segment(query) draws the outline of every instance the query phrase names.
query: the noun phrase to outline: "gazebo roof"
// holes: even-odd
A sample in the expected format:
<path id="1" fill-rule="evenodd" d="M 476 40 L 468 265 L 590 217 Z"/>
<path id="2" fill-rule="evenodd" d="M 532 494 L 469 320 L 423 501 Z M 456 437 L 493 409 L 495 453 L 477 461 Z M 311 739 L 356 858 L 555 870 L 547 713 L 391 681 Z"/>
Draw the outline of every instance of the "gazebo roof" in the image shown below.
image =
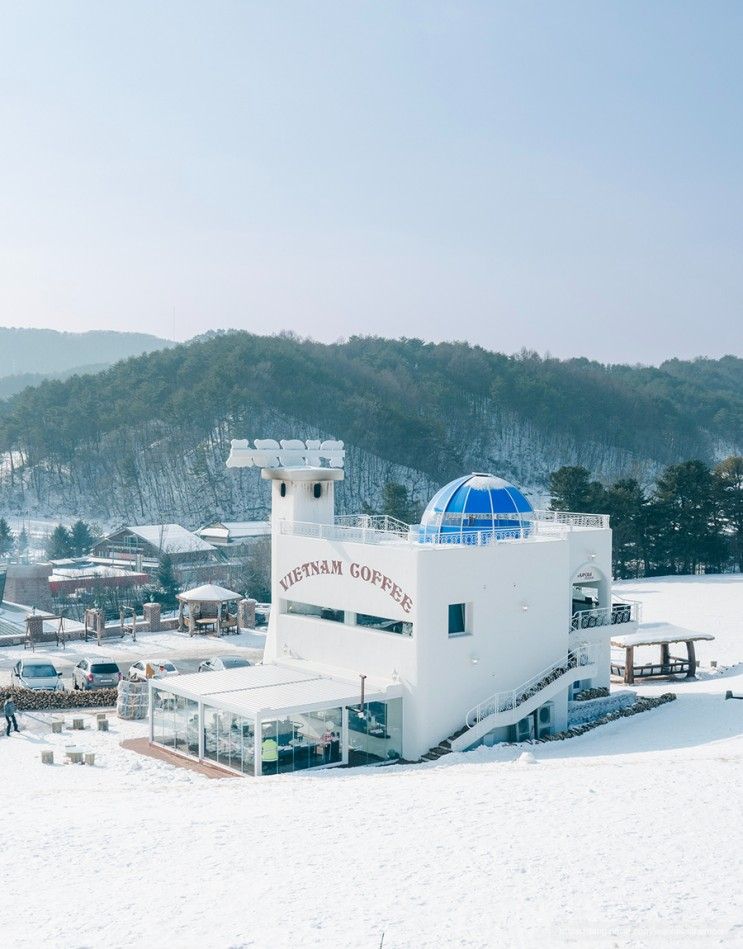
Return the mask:
<path id="1" fill-rule="evenodd" d="M 694 631 L 669 623 L 657 622 L 640 624 L 636 632 L 620 635 L 612 635 L 610 644 L 622 648 L 647 645 L 658 645 L 703 640 L 712 640 L 716 637 L 710 634 Z"/>
<path id="2" fill-rule="evenodd" d="M 177 599 L 183 602 L 199 602 L 203 603 L 207 602 L 218 603 L 243 599 L 242 595 L 235 592 L 214 584 L 205 584 L 187 591 L 183 593 L 177 594 Z"/>

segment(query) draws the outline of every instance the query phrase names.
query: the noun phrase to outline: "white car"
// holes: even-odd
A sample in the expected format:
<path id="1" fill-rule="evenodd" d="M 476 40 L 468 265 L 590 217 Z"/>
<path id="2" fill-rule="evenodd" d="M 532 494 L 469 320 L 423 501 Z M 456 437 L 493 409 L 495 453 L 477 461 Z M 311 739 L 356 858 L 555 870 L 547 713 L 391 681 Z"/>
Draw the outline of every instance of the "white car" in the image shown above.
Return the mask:
<path id="1" fill-rule="evenodd" d="M 180 674 L 173 663 L 167 660 L 139 660 L 130 666 L 128 673 L 128 678 L 133 681 L 145 681 L 149 678 L 164 678 Z M 151 672 L 148 676 L 148 666 Z"/>
<path id="2" fill-rule="evenodd" d="M 37 690 L 64 691 L 64 686 L 61 680 L 62 673 L 57 671 L 54 665 L 47 660 L 37 659 L 21 659 L 16 662 L 11 671 L 11 685 L 26 689 Z"/>
<path id="3" fill-rule="evenodd" d="M 215 671 L 252 666 L 252 662 L 241 656 L 230 655 L 228 656 L 213 657 L 203 661 L 199 665 L 198 672 Z"/>

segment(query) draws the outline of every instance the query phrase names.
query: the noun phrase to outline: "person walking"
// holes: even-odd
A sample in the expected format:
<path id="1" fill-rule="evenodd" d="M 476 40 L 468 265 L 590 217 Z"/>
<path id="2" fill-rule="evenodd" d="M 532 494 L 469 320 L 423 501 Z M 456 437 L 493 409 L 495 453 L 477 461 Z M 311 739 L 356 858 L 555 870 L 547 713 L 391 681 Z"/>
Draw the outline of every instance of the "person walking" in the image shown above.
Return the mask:
<path id="1" fill-rule="evenodd" d="M 8 696 L 4 703 L 3 709 L 6 721 L 6 736 L 10 736 L 11 731 L 11 727 L 13 727 L 17 733 L 19 729 L 16 718 L 17 707 L 11 696 Z"/>

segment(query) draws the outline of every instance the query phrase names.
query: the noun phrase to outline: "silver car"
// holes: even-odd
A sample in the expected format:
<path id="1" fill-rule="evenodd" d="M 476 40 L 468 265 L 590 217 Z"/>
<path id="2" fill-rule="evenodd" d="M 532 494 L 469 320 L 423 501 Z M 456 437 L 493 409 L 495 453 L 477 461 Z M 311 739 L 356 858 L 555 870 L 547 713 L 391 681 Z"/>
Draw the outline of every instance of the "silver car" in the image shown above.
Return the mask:
<path id="1" fill-rule="evenodd" d="M 116 687 L 122 676 L 116 662 L 111 659 L 91 657 L 80 660 L 73 670 L 73 688 L 81 690 L 93 690 L 101 688 L 111 688 Z"/>
<path id="2" fill-rule="evenodd" d="M 21 659 L 16 662 L 11 671 L 11 685 L 21 688 L 35 690 L 64 691 L 64 686 L 61 680 L 62 673 L 57 671 L 54 665 L 47 660 L 39 659 Z"/>
<path id="3" fill-rule="evenodd" d="M 243 657 L 234 655 L 228 656 L 214 657 L 203 661 L 199 664 L 198 671 L 201 672 L 223 670 L 250 666 L 252 663 Z"/>

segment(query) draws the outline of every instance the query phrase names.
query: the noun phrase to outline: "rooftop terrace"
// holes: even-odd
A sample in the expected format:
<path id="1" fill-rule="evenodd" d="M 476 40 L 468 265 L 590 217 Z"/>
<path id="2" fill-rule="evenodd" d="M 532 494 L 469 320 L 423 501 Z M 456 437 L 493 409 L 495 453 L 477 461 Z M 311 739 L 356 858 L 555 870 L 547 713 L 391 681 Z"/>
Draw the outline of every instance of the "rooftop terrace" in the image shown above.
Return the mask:
<path id="1" fill-rule="evenodd" d="M 284 535 L 311 537 L 357 543 L 377 545 L 451 546 L 456 545 L 488 546 L 495 543 L 537 542 L 560 537 L 572 530 L 605 529 L 609 527 L 609 515 L 540 510 L 535 510 L 526 514 L 520 513 L 517 520 L 512 514 L 497 515 L 499 523 L 511 521 L 513 525 L 483 530 L 471 528 L 455 533 L 430 534 L 420 525 L 410 525 L 387 515 L 356 515 L 336 516 L 333 524 L 281 521 L 277 525 L 278 532 Z"/>

